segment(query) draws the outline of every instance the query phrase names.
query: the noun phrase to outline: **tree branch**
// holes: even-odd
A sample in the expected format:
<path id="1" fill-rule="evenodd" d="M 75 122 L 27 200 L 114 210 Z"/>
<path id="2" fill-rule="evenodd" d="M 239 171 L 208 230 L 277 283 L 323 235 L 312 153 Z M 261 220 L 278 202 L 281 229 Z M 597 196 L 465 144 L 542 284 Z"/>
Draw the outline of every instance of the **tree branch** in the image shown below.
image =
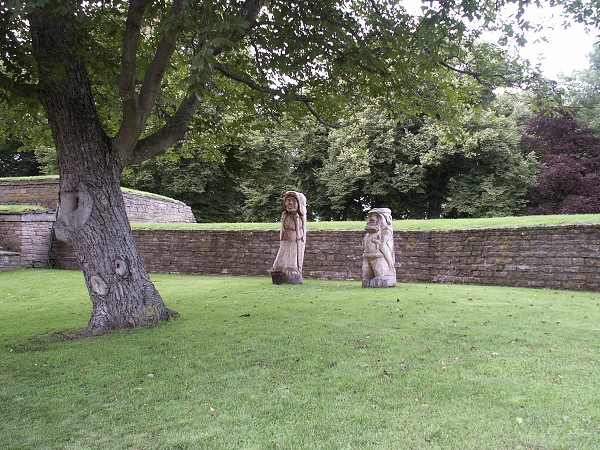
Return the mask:
<path id="1" fill-rule="evenodd" d="M 255 81 L 248 76 L 237 73 L 231 71 L 221 63 L 217 63 L 214 65 L 215 71 L 216 70 L 226 77 L 234 81 L 242 83 L 246 85 L 252 89 L 258 92 L 269 94 L 273 96 L 284 96 L 285 92 L 281 90 L 271 88 L 260 84 Z"/>
<path id="2" fill-rule="evenodd" d="M 273 97 L 287 97 L 294 101 L 301 102 L 317 120 L 317 121 L 325 126 L 332 128 L 341 128 L 345 126 L 344 124 L 330 122 L 325 119 L 316 111 L 312 105 L 312 101 L 309 97 L 283 90 L 276 89 L 262 85 L 247 76 L 232 72 L 222 64 L 215 64 L 215 69 L 228 78 L 246 85 L 255 91 L 270 95 Z"/>
<path id="3" fill-rule="evenodd" d="M 347 124 L 341 123 L 336 123 L 330 122 L 326 120 L 313 108 L 309 99 L 305 98 L 301 98 L 302 103 L 303 103 L 311 114 L 315 117 L 318 122 L 327 127 L 337 129 L 343 128 L 347 126 Z"/>
<path id="4" fill-rule="evenodd" d="M 171 29 L 160 41 L 154 57 L 144 77 L 139 96 L 140 100 L 140 112 L 142 123 L 145 123 L 150 115 L 155 102 L 161 87 L 161 83 L 165 73 L 169 65 L 171 57 L 175 50 L 178 33 L 172 24 Z M 187 0 L 174 0 L 171 9 L 170 19 L 173 19 L 179 15 L 186 6 Z"/>
<path id="5" fill-rule="evenodd" d="M 0 72 L 0 88 L 11 94 L 13 94 L 25 99 L 34 100 L 38 100 L 37 90 L 35 85 L 25 84 L 17 82 L 13 79 Z"/>
<path id="6" fill-rule="evenodd" d="M 468 75 L 474 78 L 479 82 L 482 83 L 481 79 L 480 79 L 483 74 L 480 72 L 465 69 L 461 69 L 450 64 L 445 62 L 446 61 L 439 60 L 438 63 L 442 66 L 454 72 L 459 74 Z"/>
<path id="7" fill-rule="evenodd" d="M 266 2 L 266 0 L 247 0 L 242 7 L 241 12 L 242 18 L 248 22 L 249 22 L 249 27 L 252 27 L 262 7 Z"/>
<path id="8" fill-rule="evenodd" d="M 498 78 L 506 81 L 507 82 L 514 82 L 519 80 L 510 79 L 512 78 L 510 76 L 515 74 L 515 72 L 497 73 L 490 73 L 486 74 L 483 72 L 472 70 L 466 69 L 462 69 L 446 62 L 441 60 L 437 62 L 443 67 L 449 70 L 462 75 L 466 75 L 471 77 L 476 80 L 479 84 L 483 85 L 487 85 L 490 83 L 483 77 L 494 78 Z"/>
<path id="9" fill-rule="evenodd" d="M 249 24 L 242 31 L 233 33 L 229 40 L 233 41 L 240 40 L 248 34 L 248 32 L 252 30 L 256 24 L 256 19 L 260 10 L 267 0 L 247 0 L 241 8 L 241 18 Z M 212 55 L 215 57 L 221 54 L 224 49 L 221 45 L 212 49 Z"/>
<path id="10" fill-rule="evenodd" d="M 172 27 L 160 41 L 153 59 L 145 74 L 136 104 L 138 112 L 133 116 L 137 118 L 136 123 L 129 124 L 139 127 L 138 131 L 126 138 L 126 144 L 119 148 L 124 161 L 125 166 L 141 162 L 164 152 L 171 146 L 185 138 L 191 120 L 198 106 L 198 99 L 194 96 L 188 97 L 183 100 L 175 113 L 160 130 L 145 138 L 138 141 L 143 127 L 150 115 L 160 91 L 162 81 L 176 47 L 178 36 L 176 25 Z M 135 69 L 135 55 L 138 43 L 133 40 L 139 36 L 143 12 L 149 0 L 140 0 L 130 7 L 131 25 L 131 41 L 128 46 L 124 48 L 124 63 L 122 83 L 128 83 L 129 92 L 135 93 L 135 70 L 131 74 L 126 64 Z M 254 23 L 265 0 L 246 0 L 241 9 L 241 17 L 249 23 L 247 30 L 234 37 L 241 39 Z M 185 8 L 188 0 L 174 0 L 171 9 L 170 20 L 177 18 Z M 124 136 L 126 130 L 122 127 Z M 120 140 L 115 143 L 120 145 Z"/>
<path id="11" fill-rule="evenodd" d="M 176 143 L 184 139 L 189 127 L 190 122 L 197 109 L 199 101 L 195 95 L 186 98 L 182 101 L 174 115 L 167 121 L 161 129 L 146 138 L 140 139 L 129 157 L 124 162 L 124 167 L 142 162 L 155 156 L 163 153 L 170 147 Z"/>
<path id="12" fill-rule="evenodd" d="M 125 26 L 123 51 L 121 72 L 117 80 L 117 84 L 122 104 L 122 111 L 123 117 L 119 131 L 113 140 L 113 145 L 118 149 L 121 154 L 126 153 L 127 149 L 131 147 L 139 137 L 139 135 L 143 126 L 139 112 L 138 96 L 136 90 L 137 52 L 139 44 L 142 21 L 144 13 L 151 0 L 131 0 Z"/>

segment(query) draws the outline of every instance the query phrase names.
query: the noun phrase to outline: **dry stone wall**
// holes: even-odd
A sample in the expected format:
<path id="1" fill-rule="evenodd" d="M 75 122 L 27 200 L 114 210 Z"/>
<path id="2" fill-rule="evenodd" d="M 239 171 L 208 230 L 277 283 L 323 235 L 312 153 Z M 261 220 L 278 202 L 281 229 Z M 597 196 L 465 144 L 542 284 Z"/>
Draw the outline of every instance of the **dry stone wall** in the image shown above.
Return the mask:
<path id="1" fill-rule="evenodd" d="M 600 291 L 600 225 L 568 225 L 564 226 L 462 230 L 438 232 L 399 232 L 396 243 L 401 261 L 398 272 L 399 281 L 458 283 Z"/>
<path id="2" fill-rule="evenodd" d="M 399 282 L 460 283 L 600 291 L 600 225 L 570 225 L 566 226 L 459 230 L 449 231 L 395 231 L 396 268 Z M 267 271 L 275 258 L 279 243 L 279 231 L 134 230 L 135 238 L 146 265 L 151 272 L 217 275 L 268 275 Z M 309 230 L 304 263 L 304 278 L 357 280 L 361 278 L 363 231 L 331 231 L 313 232 Z M 51 255 L 56 268 L 77 268 L 77 264 L 65 244 L 56 242 Z"/>
<path id="3" fill-rule="evenodd" d="M 130 222 L 161 223 L 195 223 L 196 221 L 191 208 L 182 202 L 174 200 L 166 200 L 162 198 L 134 193 L 127 191 L 123 191 L 124 201 L 128 218 Z"/>
<path id="4" fill-rule="evenodd" d="M 190 207 L 180 201 L 152 195 L 148 195 L 124 190 L 123 193 L 126 210 L 130 222 L 162 222 L 194 223 L 196 222 Z M 39 205 L 49 209 L 56 210 L 59 197 L 59 180 L 55 178 L 34 178 L 23 179 L 0 179 L 0 204 L 7 205 Z"/>
<path id="5" fill-rule="evenodd" d="M 48 267 L 49 263 L 51 239 L 52 231 L 56 216 L 52 213 L 24 213 L 22 214 L 0 214 L 0 243 L 3 250 L 9 252 L 19 254 L 19 267 Z M 0 264 L 1 269 L 4 264 Z"/>
<path id="6" fill-rule="evenodd" d="M 49 212 L 39 213 L 0 213 L 0 270 L 18 267 L 45 267 L 49 265 L 49 256 L 51 237 L 59 196 L 59 179 L 55 178 L 34 177 L 21 179 L 9 178 L 0 179 L 0 205 L 36 205 L 45 207 Z M 131 222 L 175 222 L 194 223 L 195 219 L 190 207 L 179 201 L 124 190 L 123 194 L 127 214 Z"/>
<path id="7" fill-rule="evenodd" d="M 24 179 L 4 179 L 0 178 L 0 204 L 5 205 L 38 205 L 46 208 L 56 210 L 59 196 L 59 182 L 58 178 L 34 178 Z"/>

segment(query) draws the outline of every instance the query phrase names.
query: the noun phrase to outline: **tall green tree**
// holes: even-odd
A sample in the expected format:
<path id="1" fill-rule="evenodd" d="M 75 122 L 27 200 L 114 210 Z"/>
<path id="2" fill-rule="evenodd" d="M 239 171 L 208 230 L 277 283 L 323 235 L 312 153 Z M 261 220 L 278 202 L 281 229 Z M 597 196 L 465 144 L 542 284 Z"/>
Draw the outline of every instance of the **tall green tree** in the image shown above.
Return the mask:
<path id="1" fill-rule="evenodd" d="M 573 111 L 577 120 L 582 124 L 593 130 L 600 136 L 600 43 L 594 46 L 592 52 L 589 56 L 589 68 L 575 73 L 567 79 L 568 93 L 569 104 Z"/>
<path id="2" fill-rule="evenodd" d="M 429 118 L 398 121 L 379 108 L 368 108 L 359 114 L 354 125 L 330 133 L 329 157 L 319 175 L 324 184 L 338 219 L 361 219 L 365 210 L 377 206 L 386 206 L 392 209 L 396 217 L 418 218 L 499 216 L 511 214 L 523 207 L 525 192 L 537 182 L 538 163 L 533 153 L 522 151 L 519 144 L 522 131 L 526 121 L 530 116 L 526 105 L 506 95 L 491 103 L 485 111 L 470 112 L 462 126 L 449 129 L 438 120 Z"/>
<path id="3" fill-rule="evenodd" d="M 60 169 L 60 211 L 56 229 L 57 237 L 69 243 L 81 265 L 93 306 L 87 333 L 98 334 L 114 329 L 155 324 L 171 315 L 144 268 L 129 227 L 120 188 L 121 170 L 162 153 L 190 134 L 190 124 L 198 112 L 202 120 L 206 110 L 246 111 L 250 114 L 268 114 L 292 104 L 305 108 L 324 122 L 337 122 L 336 114 L 349 107 L 358 107 L 365 96 L 382 97 L 405 111 L 426 111 L 453 117 L 483 89 L 505 82 L 501 76 L 515 71 L 497 49 L 476 47 L 475 39 L 488 24 L 496 22 L 498 1 L 473 2 L 469 0 L 424 3 L 420 16 L 410 15 L 399 2 L 389 0 L 313 1 L 214 0 L 210 1 L 167 0 L 163 1 L 141 0 L 97 2 L 70 0 L 8 0 L 0 4 L 0 97 L 9 104 L 41 104 L 53 135 Z M 598 5 L 579 1 L 563 0 L 578 20 L 598 20 Z M 469 29 L 464 23 L 476 19 L 481 26 Z M 455 74 L 466 75 L 457 83 Z"/>
<path id="4" fill-rule="evenodd" d="M 447 217 L 488 217 L 513 215 L 525 205 L 525 195 L 530 188 L 536 185 L 541 167 L 533 151 L 522 148 L 520 144 L 522 134 L 527 120 L 531 116 L 527 105 L 514 100 L 511 95 L 504 95 L 492 104 L 490 110 L 484 115 L 472 117 L 465 125 L 464 139 L 459 145 L 462 157 L 459 170 L 449 179 L 446 198 L 442 206 L 442 216 Z"/>
<path id="5" fill-rule="evenodd" d="M 299 141 L 293 129 L 275 125 L 273 128 L 264 130 L 260 132 L 251 132 L 246 135 L 246 143 L 239 148 L 239 157 L 246 162 L 247 171 L 241 184 L 244 197 L 244 203 L 242 209 L 242 219 L 248 221 L 257 221 L 264 222 L 275 221 L 281 217 L 282 203 L 282 195 L 286 190 L 298 190 L 295 178 L 292 174 L 294 167 L 294 161 L 299 145 Z"/>
<path id="6" fill-rule="evenodd" d="M 241 208 L 244 198 L 240 184 L 240 178 L 248 169 L 248 165 L 240 159 L 236 146 L 227 145 L 220 147 L 218 152 L 208 156 L 200 150 L 186 152 L 185 157 L 172 150 L 124 171 L 122 182 L 125 186 L 175 198 L 190 206 L 198 222 L 238 222 L 242 220 Z"/>
<path id="7" fill-rule="evenodd" d="M 14 162 L 21 165 L 18 171 L 22 176 L 41 175 L 58 175 L 58 169 L 56 161 L 56 153 L 51 143 L 52 139 L 48 125 L 42 112 L 38 110 L 31 110 L 32 105 L 28 101 L 22 104 L 10 102 L 6 98 L 2 98 L 2 88 L 0 87 L 0 150 L 3 154 L 2 158 L 6 165 L 9 158 L 14 158 Z M 0 176 L 16 176 L 15 172 L 4 171 Z M 23 164 L 30 168 L 23 170 Z M 15 154 L 9 155 L 13 150 Z M 10 167 L 14 167 L 13 162 Z"/>
<path id="8" fill-rule="evenodd" d="M 173 197 L 183 201 L 191 207 L 198 221 L 205 222 L 276 221 L 281 217 L 281 195 L 287 190 L 299 190 L 306 193 L 311 200 L 310 213 L 315 217 L 323 217 L 322 209 L 327 208 L 328 200 L 319 187 L 315 171 L 322 166 L 323 156 L 327 154 L 326 140 L 329 129 L 308 120 L 295 121 L 281 120 L 267 127 L 249 131 L 236 144 L 220 145 L 215 151 L 207 153 L 202 147 L 187 149 L 184 157 L 177 151 L 171 151 L 128 169 L 124 172 L 123 185 Z"/>
<path id="9" fill-rule="evenodd" d="M 378 206 L 386 206 L 398 213 L 397 201 L 392 200 L 399 193 L 394 187 L 393 181 L 398 149 L 395 132 L 395 121 L 381 108 L 369 107 L 357 114 L 355 121 L 351 125 L 329 133 L 329 156 L 324 166 L 319 172 L 319 178 L 326 187 L 335 219 L 340 220 L 362 220 L 366 209 Z"/>
<path id="10" fill-rule="evenodd" d="M 33 153 L 29 152 L 23 151 L 22 147 L 22 143 L 9 140 L 0 141 L 0 177 L 13 177 L 39 175 L 40 171 L 39 165 Z"/>
<path id="11" fill-rule="evenodd" d="M 332 208 L 332 202 L 327 193 L 327 182 L 320 175 L 326 163 L 329 152 L 329 135 L 332 129 L 319 125 L 312 124 L 306 121 L 296 128 L 295 132 L 299 137 L 299 151 L 296 156 L 293 172 L 299 191 L 305 193 L 309 203 L 309 218 L 316 220 L 331 220 L 336 216 Z"/>

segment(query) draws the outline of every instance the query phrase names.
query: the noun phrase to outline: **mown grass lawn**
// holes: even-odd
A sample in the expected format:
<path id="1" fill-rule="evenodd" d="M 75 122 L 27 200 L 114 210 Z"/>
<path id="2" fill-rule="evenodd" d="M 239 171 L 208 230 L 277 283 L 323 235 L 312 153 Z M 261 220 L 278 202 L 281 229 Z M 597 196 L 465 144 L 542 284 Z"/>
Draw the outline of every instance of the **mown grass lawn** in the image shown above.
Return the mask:
<path id="1" fill-rule="evenodd" d="M 0 273 L 0 448 L 5 449 L 454 449 L 600 449 L 600 293 L 468 286 L 402 284 L 390 289 L 361 289 L 360 282 L 307 280 L 300 286 L 274 286 L 267 277 L 152 276 L 167 305 L 181 313 L 181 319 L 161 326 L 78 340 L 65 340 L 60 333 L 85 327 L 91 307 L 80 272 L 33 269 Z"/>
<path id="2" fill-rule="evenodd" d="M 550 215 L 497 217 L 485 218 L 451 219 L 430 219 L 432 220 L 394 218 L 393 228 L 397 230 L 448 230 L 478 228 L 553 226 L 577 224 L 600 224 L 600 214 L 575 214 L 573 215 Z M 264 223 L 249 222 L 244 223 L 133 223 L 132 227 L 138 229 L 175 229 L 210 230 L 278 230 L 280 226 L 278 222 Z M 318 222 L 307 222 L 307 232 L 314 231 L 343 230 L 364 230 L 365 221 L 322 221 Z"/>

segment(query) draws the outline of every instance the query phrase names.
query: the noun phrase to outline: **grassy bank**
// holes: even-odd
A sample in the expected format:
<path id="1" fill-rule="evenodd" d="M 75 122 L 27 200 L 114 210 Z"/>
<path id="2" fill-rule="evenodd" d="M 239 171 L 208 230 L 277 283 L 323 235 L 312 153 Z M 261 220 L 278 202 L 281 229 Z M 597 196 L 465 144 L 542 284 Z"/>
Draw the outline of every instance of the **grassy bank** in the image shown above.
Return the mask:
<path id="1" fill-rule="evenodd" d="M 504 217 L 469 219 L 400 220 L 396 219 L 393 225 L 395 230 L 440 230 L 482 228 L 515 227 L 547 226 L 577 224 L 600 224 L 600 214 L 582 214 L 580 215 L 559 215 L 537 216 Z M 140 229 L 196 229 L 239 230 L 269 230 L 278 229 L 279 223 L 209 223 L 187 224 L 141 223 L 135 223 L 131 226 Z M 307 226 L 309 231 L 332 230 L 364 230 L 365 221 L 345 221 L 343 222 L 309 222 Z"/>
<path id="2" fill-rule="evenodd" d="M 14 214 L 27 213 L 29 212 L 38 213 L 47 211 L 47 208 L 37 205 L 0 205 L 0 214 Z"/>
<path id="3" fill-rule="evenodd" d="M 152 277 L 168 305 L 182 314 L 181 320 L 156 327 L 73 341 L 62 340 L 56 333 L 85 327 L 91 308 L 81 274 L 69 271 L 21 270 L 0 273 L 0 448 L 123 449 L 340 449 L 466 449 L 570 448 L 589 449 L 600 448 L 600 294 L 485 287 L 403 284 L 391 289 L 361 289 L 359 283 L 309 280 L 299 286 L 273 286 L 267 277 L 212 277 L 157 275 Z"/>

